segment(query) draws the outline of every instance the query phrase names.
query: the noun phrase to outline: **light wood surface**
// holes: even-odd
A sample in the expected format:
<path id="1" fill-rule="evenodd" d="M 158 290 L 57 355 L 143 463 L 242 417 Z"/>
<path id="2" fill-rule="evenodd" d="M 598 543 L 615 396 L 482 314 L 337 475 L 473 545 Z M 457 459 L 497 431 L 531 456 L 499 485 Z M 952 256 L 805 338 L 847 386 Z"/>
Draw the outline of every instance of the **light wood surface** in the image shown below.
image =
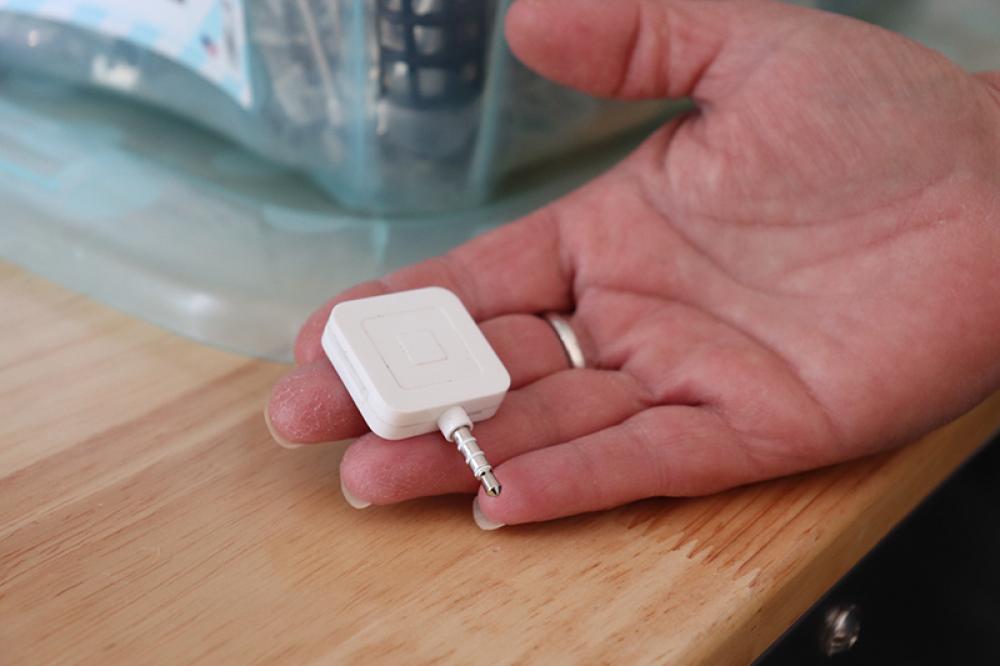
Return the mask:
<path id="1" fill-rule="evenodd" d="M 1000 399 L 995 398 L 954 424 L 917 444 L 891 454 L 707 498 L 645 501 L 619 510 L 484 534 L 472 523 L 469 498 L 446 497 L 356 512 L 341 500 L 337 473 L 341 448 L 280 449 L 270 441 L 260 411 L 281 366 L 241 358 L 186 341 L 0 263 L 0 664 L 92 664 L 547 663 L 747 664 L 1000 424 Z"/>

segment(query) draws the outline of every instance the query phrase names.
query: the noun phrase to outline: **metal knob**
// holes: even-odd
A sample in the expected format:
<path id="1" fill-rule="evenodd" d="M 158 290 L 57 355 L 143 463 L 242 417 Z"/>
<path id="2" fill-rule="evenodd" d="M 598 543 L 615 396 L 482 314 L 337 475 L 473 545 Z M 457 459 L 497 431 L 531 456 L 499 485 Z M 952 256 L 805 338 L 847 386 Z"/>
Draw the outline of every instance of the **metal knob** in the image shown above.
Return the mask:
<path id="1" fill-rule="evenodd" d="M 823 652 L 828 658 L 844 653 L 852 649 L 857 642 L 861 631 L 860 613 L 858 607 L 852 604 L 834 606 L 827 611 L 824 617 L 824 624 L 820 639 Z"/>

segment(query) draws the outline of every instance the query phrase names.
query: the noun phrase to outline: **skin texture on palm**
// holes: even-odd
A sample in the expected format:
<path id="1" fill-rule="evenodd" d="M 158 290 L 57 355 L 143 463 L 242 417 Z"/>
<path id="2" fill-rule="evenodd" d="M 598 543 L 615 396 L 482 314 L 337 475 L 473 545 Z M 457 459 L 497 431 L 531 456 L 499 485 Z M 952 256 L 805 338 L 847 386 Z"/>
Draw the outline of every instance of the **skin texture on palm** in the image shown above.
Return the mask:
<path id="1" fill-rule="evenodd" d="M 716 0 L 517 0 L 507 19 L 507 36 L 517 56 L 545 76 L 593 94 L 620 98 L 693 97 L 698 110 L 665 125 L 624 162 L 579 191 L 525 218 L 434 259 L 350 290 L 330 302 L 304 326 L 295 350 L 300 365 L 276 386 L 267 411 L 274 434 L 290 442 L 315 443 L 360 436 L 342 458 L 342 483 L 359 500 L 382 504 L 435 494 L 476 491 L 461 458 L 435 434 L 391 443 L 370 434 L 319 347 L 319 336 L 333 302 L 436 283 L 459 294 L 512 374 L 513 388 L 496 418 L 477 425 L 477 434 L 505 487 L 500 498 L 478 497 L 482 514 L 497 523 L 515 524 L 611 507 L 648 496 L 700 494 L 837 462 L 907 442 L 971 407 L 1000 384 L 1000 93 L 989 76 L 970 76 L 939 55 L 900 37 L 856 21 L 769 2 Z M 569 310 L 591 368 L 569 371 L 558 340 L 536 313 Z"/>

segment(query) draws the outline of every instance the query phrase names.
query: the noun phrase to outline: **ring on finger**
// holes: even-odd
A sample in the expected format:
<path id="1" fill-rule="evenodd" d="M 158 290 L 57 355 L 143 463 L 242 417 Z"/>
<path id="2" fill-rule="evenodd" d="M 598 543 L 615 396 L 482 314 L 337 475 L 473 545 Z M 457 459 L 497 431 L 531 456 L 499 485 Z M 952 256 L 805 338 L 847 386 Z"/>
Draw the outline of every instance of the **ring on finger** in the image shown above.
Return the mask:
<path id="1" fill-rule="evenodd" d="M 586 362 L 583 350 L 578 338 L 567 318 L 558 313 L 550 312 L 544 314 L 543 317 L 551 326 L 555 332 L 565 352 L 571 367 L 577 369 L 586 367 Z"/>

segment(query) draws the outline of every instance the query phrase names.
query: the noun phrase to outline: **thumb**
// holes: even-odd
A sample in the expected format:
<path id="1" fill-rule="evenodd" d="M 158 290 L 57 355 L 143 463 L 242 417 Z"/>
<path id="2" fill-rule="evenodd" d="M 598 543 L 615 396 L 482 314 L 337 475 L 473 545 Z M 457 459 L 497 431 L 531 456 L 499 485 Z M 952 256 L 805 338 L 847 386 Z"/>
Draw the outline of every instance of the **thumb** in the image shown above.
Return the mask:
<path id="1" fill-rule="evenodd" d="M 597 96 L 624 98 L 692 97 L 709 101 L 745 78 L 758 62 L 780 45 L 784 36 L 818 13 L 769 1 L 722 0 L 516 0 L 506 19 L 506 36 L 514 53 L 527 65 L 549 79 Z"/>

